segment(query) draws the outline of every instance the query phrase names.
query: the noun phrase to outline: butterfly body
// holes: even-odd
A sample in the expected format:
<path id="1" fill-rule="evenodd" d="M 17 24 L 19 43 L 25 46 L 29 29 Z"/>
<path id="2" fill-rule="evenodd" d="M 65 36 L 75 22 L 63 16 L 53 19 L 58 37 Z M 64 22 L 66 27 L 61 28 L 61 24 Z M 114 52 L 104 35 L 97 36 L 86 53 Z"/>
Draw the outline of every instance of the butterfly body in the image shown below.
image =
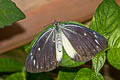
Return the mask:
<path id="1" fill-rule="evenodd" d="M 55 39 L 56 49 L 56 58 L 58 62 L 60 62 L 62 58 L 63 53 L 62 50 L 62 44 L 61 31 L 57 32 L 56 33 Z"/>
<path id="2" fill-rule="evenodd" d="M 28 72 L 36 73 L 37 72 L 45 72 L 50 71 L 56 68 L 60 63 L 62 59 L 63 53 L 63 46 L 68 56 L 72 59 L 76 61 L 82 62 L 84 61 L 88 61 L 99 52 L 107 48 L 107 40 L 102 36 L 96 32 L 87 28 L 77 24 L 69 23 L 60 24 L 60 23 L 55 21 L 54 23 L 54 27 L 51 28 L 47 30 L 48 31 L 42 33 L 39 38 L 35 43 L 28 57 L 27 56 L 26 64 L 26 68 Z"/>

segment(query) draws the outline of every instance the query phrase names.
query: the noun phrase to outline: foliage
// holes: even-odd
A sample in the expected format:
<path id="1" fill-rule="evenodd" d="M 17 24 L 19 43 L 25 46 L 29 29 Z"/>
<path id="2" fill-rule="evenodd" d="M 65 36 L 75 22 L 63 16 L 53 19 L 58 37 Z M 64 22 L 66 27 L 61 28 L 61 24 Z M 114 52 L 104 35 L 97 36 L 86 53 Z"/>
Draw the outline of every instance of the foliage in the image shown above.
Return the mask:
<path id="1" fill-rule="evenodd" d="M 81 69 L 77 72 L 73 71 L 72 72 L 64 71 L 59 71 L 58 78 L 57 80 L 104 80 L 104 79 L 100 73 L 97 74 L 99 75 L 94 74 L 96 73 L 91 70 L 87 68 L 83 68 Z"/>
<path id="2" fill-rule="evenodd" d="M 34 74 L 28 73 L 25 70 L 23 65 L 25 64 L 19 62 L 19 60 L 15 60 L 7 58 L 2 59 L 1 57 L 0 61 L 0 65 L 3 65 L 1 66 L 0 67 L 0 72 L 14 72 L 14 73 L 6 77 L 6 80 L 15 80 L 13 79 L 19 80 L 21 77 L 21 80 L 25 80 L 26 78 L 30 80 L 52 80 L 51 75 L 53 78 L 53 74 L 56 77 L 57 72 L 58 74 L 57 80 L 104 80 L 103 76 L 99 73 L 99 72 L 103 66 L 106 60 L 107 59 L 112 66 L 119 70 L 120 70 L 120 33 L 120 13 L 120 9 L 118 5 L 116 4 L 115 0 L 103 0 L 101 4 L 98 7 L 89 26 L 90 28 L 91 29 L 99 33 L 105 37 L 108 41 L 108 47 L 106 50 L 99 53 L 92 59 L 92 69 L 86 68 L 82 68 L 81 64 L 82 65 L 86 63 L 84 62 L 81 63 L 71 60 L 66 54 L 64 50 L 64 54 L 63 59 L 60 65 L 61 67 L 51 72 Z M 47 30 L 48 29 L 54 26 L 52 25 L 48 25 L 48 28 L 47 28 L 38 34 L 38 36 L 33 40 L 31 44 L 29 44 L 24 47 L 27 53 L 29 52 L 34 44 L 41 34 Z M 77 22 L 74 22 L 70 21 L 68 22 L 61 22 L 61 24 L 66 23 L 75 23 L 80 25 L 84 25 Z M 25 62 L 24 59 L 23 62 Z M 10 65 L 11 64 L 13 65 Z M 21 72 L 18 72 L 19 71 Z"/>
<path id="3" fill-rule="evenodd" d="M 24 65 L 15 59 L 11 58 L 0 58 L 0 72 L 12 72 L 21 71 L 24 66 Z"/>
<path id="4" fill-rule="evenodd" d="M 105 62 L 106 58 L 106 53 L 103 51 L 101 52 L 95 56 L 92 60 L 93 67 L 96 74 L 98 74 L 100 70 L 103 66 Z"/>
<path id="5" fill-rule="evenodd" d="M 10 0 L 0 0 L 0 28 L 3 28 L 4 26 L 8 26 L 17 21 L 25 18 L 25 16 L 19 8 L 16 8 L 18 7 L 14 4 L 16 3 L 14 3 Z"/>
<path id="6" fill-rule="evenodd" d="M 6 80 L 26 80 L 25 75 L 24 73 L 20 72 L 16 73 L 15 73 L 7 77 Z"/>

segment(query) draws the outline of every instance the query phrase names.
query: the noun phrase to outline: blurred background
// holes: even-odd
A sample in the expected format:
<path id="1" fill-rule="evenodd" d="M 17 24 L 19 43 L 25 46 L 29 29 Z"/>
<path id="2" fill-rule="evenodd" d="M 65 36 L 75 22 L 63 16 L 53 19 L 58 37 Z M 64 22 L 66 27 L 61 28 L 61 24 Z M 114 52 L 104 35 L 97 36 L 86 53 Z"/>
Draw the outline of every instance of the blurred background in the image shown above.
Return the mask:
<path id="1" fill-rule="evenodd" d="M 23 70 L 24 73 L 24 67 L 21 69 L 24 65 L 27 54 L 24 50 L 25 45 L 26 45 L 32 41 L 36 35 L 46 27 L 45 25 L 51 24 L 54 20 L 61 21 L 77 21 L 82 23 L 88 26 L 91 19 L 95 11 L 95 10 L 102 0 L 34 0 L 36 1 L 30 0 L 11 0 L 14 1 L 19 8 L 23 11 L 26 16 L 26 19 L 19 21 L 15 23 L 10 27 L 1 28 L 0 31 L 0 58 L 10 58 L 10 60 L 13 59 L 14 58 L 19 63 L 15 64 L 17 63 L 13 60 L 12 64 L 8 62 L 9 60 L 5 62 L 8 63 L 6 66 L 6 67 L 11 65 L 13 64 L 12 68 L 15 68 L 11 70 L 9 70 L 0 70 L 0 80 L 2 80 L 11 74 L 17 71 L 19 72 L 19 71 Z M 120 78 L 120 72 L 112 67 L 106 62 L 106 63 L 101 71 L 105 79 L 106 80 L 119 80 Z M 45 73 L 45 75 L 41 77 L 45 77 L 46 74 L 47 74 L 49 79 L 45 78 L 47 79 L 46 80 L 52 79 L 50 80 L 55 80 L 57 76 L 57 71 L 54 71 L 51 73 Z M 39 74 L 28 74 L 28 80 L 44 80 L 38 78 Z M 120 0 L 116 0 L 119 5 L 120 5 Z M 1 64 L 0 63 L 1 69 L 4 68 L 1 66 L 3 63 Z M 31 77 L 29 77 L 31 75 L 33 76 Z M 17 66 L 18 64 L 19 66 L 19 67 Z M 38 79 L 36 79 L 37 77 Z M 116 74 L 118 75 L 115 75 Z"/>

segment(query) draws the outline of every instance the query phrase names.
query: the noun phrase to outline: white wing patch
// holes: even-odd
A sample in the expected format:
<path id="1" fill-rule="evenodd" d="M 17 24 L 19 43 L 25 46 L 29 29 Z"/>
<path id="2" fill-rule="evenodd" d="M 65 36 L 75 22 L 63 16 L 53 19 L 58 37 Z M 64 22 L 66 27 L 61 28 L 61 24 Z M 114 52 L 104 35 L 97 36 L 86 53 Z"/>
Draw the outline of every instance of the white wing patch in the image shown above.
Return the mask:
<path id="1" fill-rule="evenodd" d="M 74 56 L 77 55 L 77 53 L 73 47 L 72 46 L 70 42 L 67 38 L 61 30 L 61 32 L 62 42 L 65 50 L 68 55 L 72 58 L 76 57 Z"/>
<path id="2" fill-rule="evenodd" d="M 33 63 L 34 67 L 36 62 L 34 58 Z"/>
<path id="3" fill-rule="evenodd" d="M 95 39 L 95 42 L 100 45 L 98 41 Z"/>
<path id="4" fill-rule="evenodd" d="M 84 37 L 85 36 L 88 34 L 84 33 Z"/>
<path id="5" fill-rule="evenodd" d="M 38 51 L 40 51 L 40 48 L 38 48 Z"/>

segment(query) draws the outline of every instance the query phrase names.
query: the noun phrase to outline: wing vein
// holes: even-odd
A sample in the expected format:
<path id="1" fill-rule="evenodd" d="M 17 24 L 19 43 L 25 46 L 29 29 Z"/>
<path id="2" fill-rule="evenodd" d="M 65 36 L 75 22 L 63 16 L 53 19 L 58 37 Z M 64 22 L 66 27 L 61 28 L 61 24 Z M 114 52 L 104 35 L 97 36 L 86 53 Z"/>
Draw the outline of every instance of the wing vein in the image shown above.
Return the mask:
<path id="1" fill-rule="evenodd" d="M 44 48 L 46 44 L 48 41 L 48 40 L 53 32 L 54 30 L 53 28 L 52 31 L 48 36 L 47 39 L 46 39 L 44 44 L 43 47 Z"/>

